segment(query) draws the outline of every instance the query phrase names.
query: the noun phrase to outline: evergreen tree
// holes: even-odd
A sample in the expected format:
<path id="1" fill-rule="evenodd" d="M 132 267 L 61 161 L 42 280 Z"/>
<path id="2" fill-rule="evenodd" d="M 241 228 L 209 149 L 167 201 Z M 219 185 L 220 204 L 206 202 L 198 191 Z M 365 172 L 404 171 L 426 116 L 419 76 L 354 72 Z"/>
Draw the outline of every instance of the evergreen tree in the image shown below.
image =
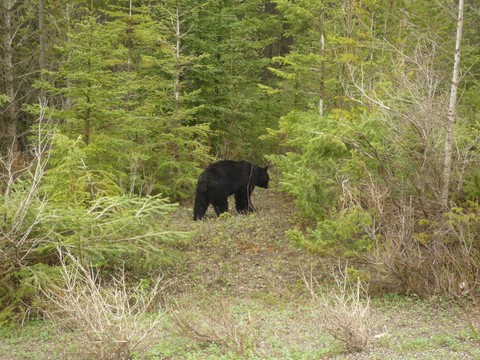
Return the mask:
<path id="1" fill-rule="evenodd" d="M 247 2 L 216 0 L 212 0 L 196 8 L 185 24 L 189 31 L 185 39 L 185 44 L 190 53 L 196 56 L 195 64 L 185 72 L 186 86 L 190 89 L 198 91 L 196 98 L 197 104 L 201 107 L 196 121 L 209 123 L 216 134 L 213 144 L 216 155 L 225 158 L 236 158 L 242 156 L 253 157 L 257 156 L 255 148 L 259 147 L 258 136 L 263 133 L 267 121 L 272 121 L 266 114 L 262 114 L 264 108 L 260 101 L 263 97 L 259 84 L 267 66 L 267 60 L 262 58 L 262 50 L 275 40 L 269 36 L 270 27 L 274 26 L 274 19 L 265 12 L 263 1 L 251 1 Z"/>
<path id="2" fill-rule="evenodd" d="M 64 120 L 60 129 L 72 138 L 82 136 L 88 156 L 85 162 L 94 168 L 112 173 L 119 179 L 119 183 L 126 191 L 144 193 L 161 192 L 174 198 L 180 198 L 190 195 L 201 164 L 208 158 L 206 140 L 209 130 L 204 126 L 186 126 L 184 121 L 179 121 L 175 113 L 173 89 L 175 85 L 171 65 L 173 57 L 170 40 L 164 26 L 155 19 L 151 7 L 141 6 L 134 8 L 114 6 L 102 16 L 102 22 L 97 15 L 89 15 L 77 25 L 64 45 L 60 49 L 65 59 L 57 75 L 57 89 L 51 89 L 64 98 L 65 104 L 57 113 Z"/>

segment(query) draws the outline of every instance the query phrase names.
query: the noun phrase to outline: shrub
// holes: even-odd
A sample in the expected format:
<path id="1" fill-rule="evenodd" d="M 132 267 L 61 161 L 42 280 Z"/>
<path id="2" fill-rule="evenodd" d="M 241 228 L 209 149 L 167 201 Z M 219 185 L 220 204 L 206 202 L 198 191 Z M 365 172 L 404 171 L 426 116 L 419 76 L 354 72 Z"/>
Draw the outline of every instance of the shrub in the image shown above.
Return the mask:
<path id="1" fill-rule="evenodd" d="M 392 99 L 392 112 L 387 114 L 380 111 L 332 111 L 326 118 L 312 112 L 303 113 L 294 111 L 282 118 L 278 130 L 270 130 L 268 139 L 276 141 L 284 153 L 268 157 L 283 172 L 279 183 L 282 189 L 295 196 L 298 208 L 314 225 L 309 228 L 292 230 L 287 233 L 288 237 L 301 246 L 324 255 L 356 257 L 367 265 L 374 286 L 398 292 L 411 292 L 426 296 L 435 292 L 456 296 L 464 291 L 458 284 L 466 284 L 471 295 L 477 290 L 478 266 L 480 243 L 478 235 L 478 204 L 468 199 L 475 199 L 477 178 L 474 164 L 478 163 L 478 156 L 471 151 L 472 137 L 477 134 L 476 130 L 471 134 L 461 131 L 457 133 L 458 163 L 454 162 L 450 209 L 441 208 L 438 201 L 441 188 L 440 175 L 442 171 L 443 135 L 441 130 L 442 112 L 436 97 L 432 98 L 421 82 L 414 88 L 426 98 L 419 97 L 409 109 Z"/>
<path id="2" fill-rule="evenodd" d="M 313 310 L 318 319 L 324 319 L 326 329 L 333 337 L 341 342 L 346 352 L 355 352 L 364 350 L 367 346 L 370 339 L 372 324 L 372 319 L 370 313 L 370 300 L 363 285 L 359 279 L 353 282 L 348 278 L 345 272 L 335 277 L 337 287 L 320 295 L 319 294 L 318 284 L 311 276 L 310 279 L 304 278 L 305 283 L 311 295 Z"/>
<path id="3" fill-rule="evenodd" d="M 345 257 L 354 257 L 362 254 L 371 249 L 373 245 L 371 238 L 365 232 L 365 228 L 372 225 L 373 220 L 371 215 L 365 210 L 359 207 L 353 207 L 341 210 L 338 214 L 332 214 L 330 219 L 317 222 L 315 229 L 307 231 L 304 235 L 300 230 L 296 229 L 287 231 L 287 237 L 299 246 L 305 247 L 311 251 L 324 255 L 334 256 L 340 254 Z"/>
<path id="4" fill-rule="evenodd" d="M 477 235 L 480 224 L 478 217 L 473 209 L 455 209 L 434 221 L 420 218 L 411 206 L 405 206 L 400 209 L 392 209 L 392 213 L 383 215 L 391 220 L 385 228 L 382 240 L 378 242 L 375 251 L 368 254 L 366 258 L 372 268 L 372 285 L 386 289 L 392 289 L 397 292 L 414 293 L 424 295 L 429 295 L 437 293 L 456 298 L 467 295 L 472 295 L 478 292 L 476 281 L 479 275 L 478 261 L 480 257 Z"/>
<path id="5" fill-rule="evenodd" d="M 145 351 L 160 332 L 155 328 L 163 318 L 164 312 L 156 310 L 156 301 L 164 289 L 160 278 L 148 290 L 141 284 L 134 287 L 128 287 L 123 269 L 106 284 L 100 280 L 99 273 L 90 266 L 83 266 L 72 254 L 60 255 L 62 285 L 47 288 L 42 291 L 47 301 L 45 310 L 48 317 L 60 331 L 70 330 L 75 332 L 77 345 L 84 353 L 99 359 L 130 359 L 134 353 L 138 355 Z M 148 315 L 152 310 L 157 312 L 153 315 Z"/>
<path id="6" fill-rule="evenodd" d="M 113 175 L 106 172 L 93 172 L 85 164 L 81 143 L 55 134 L 55 129 L 40 120 L 36 139 L 31 148 L 31 161 L 19 170 L 14 170 L 8 156 L 1 159 L 6 169 L 3 181 L 5 190 L 0 196 L 0 281 L 0 322 L 15 315 L 26 305 L 31 304 L 37 283 L 51 281 L 50 277 L 58 277 L 59 262 L 57 248 L 66 249 L 83 264 L 90 264 L 97 269 L 108 271 L 119 266 L 125 266 L 126 270 L 133 270 L 138 274 L 170 264 L 178 256 L 173 246 L 169 245 L 186 239 L 191 235 L 187 232 L 165 231 L 161 220 L 177 206 L 160 195 L 141 197 L 123 194 L 119 188 L 112 180 Z"/>
<path id="7" fill-rule="evenodd" d="M 208 344 L 215 343 L 233 351 L 241 356 L 245 356 L 255 351 L 258 344 L 257 334 L 257 330 L 254 320 L 249 316 L 243 320 L 238 318 L 233 315 L 227 303 L 223 300 L 213 303 L 209 303 L 202 306 L 181 307 L 177 305 L 177 309 L 171 313 L 173 321 L 179 333 L 185 337 L 201 343 Z"/>

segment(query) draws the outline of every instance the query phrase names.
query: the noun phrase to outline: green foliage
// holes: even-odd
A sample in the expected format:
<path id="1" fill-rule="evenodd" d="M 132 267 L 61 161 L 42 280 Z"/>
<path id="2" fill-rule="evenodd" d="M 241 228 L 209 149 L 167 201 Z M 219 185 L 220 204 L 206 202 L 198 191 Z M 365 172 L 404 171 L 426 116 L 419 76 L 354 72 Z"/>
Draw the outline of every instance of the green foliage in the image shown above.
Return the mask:
<path id="1" fill-rule="evenodd" d="M 354 257 L 372 249 L 373 245 L 372 239 L 365 233 L 365 227 L 371 226 L 373 222 L 372 216 L 366 211 L 358 207 L 353 207 L 342 210 L 337 214 L 331 214 L 329 219 L 317 222 L 316 229 L 308 230 L 305 235 L 297 229 L 287 231 L 287 237 L 299 246 L 305 247 L 311 251 L 318 253 L 324 256 L 335 256 L 340 255 L 347 258 Z"/>
<path id="2" fill-rule="evenodd" d="M 379 165 L 369 157 L 362 156 L 363 147 L 371 146 L 381 138 L 384 130 L 378 118 L 366 115 L 357 120 L 352 119 L 346 114 L 333 114 L 328 117 L 319 117 L 317 113 L 293 111 L 280 120 L 280 128 L 276 130 L 269 129 L 269 135 L 263 138 L 269 141 L 276 141 L 280 147 L 285 149 L 285 155 L 271 155 L 266 157 L 279 168 L 283 174 L 280 183 L 281 188 L 295 196 L 299 208 L 308 216 L 318 219 L 322 219 L 334 209 L 340 201 L 348 201 L 345 197 L 345 191 L 351 181 L 360 179 L 364 176 L 363 167 Z M 355 192 L 355 188 L 347 190 Z"/>
<path id="3" fill-rule="evenodd" d="M 189 238 L 190 234 L 186 232 L 166 231 L 161 222 L 176 206 L 160 195 L 141 197 L 124 194 L 113 180 L 113 174 L 91 171 L 85 164 L 84 144 L 80 141 L 74 141 L 57 134 L 52 146 L 50 163 L 46 163 L 47 159 L 38 159 L 32 166 L 36 171 L 26 171 L 14 181 L 0 197 L 0 216 L 3 220 L 0 226 L 0 307 L 2 321 L 16 314 L 23 304 L 32 303 L 39 285 L 57 281 L 59 261 L 57 248 L 66 249 L 84 264 L 106 271 L 121 267 L 138 275 L 161 268 L 173 262 L 178 255 L 174 247 Z"/>
<path id="4" fill-rule="evenodd" d="M 9 97 L 3 94 L 0 94 L 0 106 L 2 106 L 10 101 Z"/>
<path id="5" fill-rule="evenodd" d="M 196 92 L 192 100 L 200 108 L 193 121 L 197 123 L 209 123 L 214 133 L 211 138 L 213 151 L 218 157 L 227 158 L 247 157 L 253 160 L 259 159 L 263 152 L 258 137 L 265 133 L 265 126 L 272 126 L 276 119 L 271 116 L 272 107 L 264 102 L 265 98 L 257 84 L 261 83 L 269 60 L 262 56 L 263 49 L 274 41 L 269 35 L 276 26 L 278 20 L 264 12 L 264 1 L 255 0 L 246 2 L 234 1 L 229 2 L 214 0 L 206 2 L 201 6 L 194 4 L 190 5 L 192 10 L 185 19 L 185 28 L 189 29 L 184 39 L 185 46 L 193 59 L 190 66 L 185 69 L 185 86 Z"/>
<path id="6" fill-rule="evenodd" d="M 446 245 L 450 247 L 461 247 L 465 246 L 466 248 L 471 249 L 471 254 L 477 262 L 480 255 L 480 240 L 478 237 L 478 233 L 480 230 L 480 216 L 478 203 L 474 202 L 468 202 L 464 208 L 459 207 L 453 208 L 446 215 L 447 222 L 454 231 L 454 234 L 459 234 L 456 236 L 451 236 Z"/>
<path id="7" fill-rule="evenodd" d="M 185 238 L 187 234 L 177 234 L 164 231 L 158 225 L 158 219 L 165 216 L 173 208 L 165 199 L 158 196 L 142 198 L 123 196 L 116 197 L 99 197 L 89 208 L 78 209 L 58 204 L 52 204 L 50 211 L 58 215 L 53 223 L 42 223 L 43 231 L 55 226 L 57 232 L 51 234 L 52 239 L 41 246 L 37 246 L 32 252 L 32 257 L 51 257 L 55 252 L 57 246 L 69 248 L 71 252 L 85 263 L 102 268 L 112 268 L 124 264 L 127 269 L 137 272 L 149 270 L 171 263 L 175 253 L 165 248 L 165 244 Z"/>
<path id="8" fill-rule="evenodd" d="M 190 0 L 141 1 L 82 1 L 73 3 L 63 0 L 45 4 L 43 31 L 39 31 L 37 2 L 28 0 L 15 3 L 3 40 L 12 43 L 12 60 L 5 51 L 1 67 L 12 67 L 14 97 L 0 94 L 0 105 L 4 110 L 12 103 L 16 124 L 0 123 L 0 133 L 14 124 L 19 135 L 27 132 L 33 116 L 41 112 L 37 105 L 39 96 L 46 99 L 60 131 L 55 140 L 48 169 L 40 187 L 33 167 L 11 184 L 0 186 L 1 191 L 8 187 L 3 204 L 5 244 L 11 244 L 12 239 L 25 239 L 63 229 L 56 241 L 84 242 L 65 234 L 76 233 L 82 239 L 92 236 L 79 230 L 81 222 L 123 237 L 127 233 L 96 223 L 92 206 L 101 199 L 116 199 L 120 210 L 141 205 L 125 201 L 138 195 L 165 195 L 176 201 L 191 198 L 199 171 L 212 158 L 245 158 L 263 163 L 265 153 L 282 174 L 279 187 L 293 195 L 302 214 L 318 223 L 307 235 L 293 235 L 303 239 L 349 243 L 347 238 L 362 239 L 362 226 L 367 226 L 362 211 L 376 220 L 382 241 L 386 232 L 395 233 L 398 216 L 412 210 L 413 235 L 404 238 L 427 248 L 439 240 L 435 229 L 440 215 L 437 201 L 443 170 L 444 139 L 455 32 L 455 3 L 440 0 L 426 7 L 423 1 L 404 2 L 309 0 L 194 1 Z M 478 140 L 479 136 L 480 14 L 476 1 L 465 4 L 461 75 L 462 96 L 458 100 L 450 198 L 452 207 L 468 208 L 467 213 L 476 214 L 480 187 Z M 81 252 L 103 263 L 105 249 L 94 256 L 84 247 Z M 476 227 L 456 217 L 450 231 L 458 226 Z M 333 223 L 338 222 L 350 229 L 342 236 Z M 44 33 L 49 41 L 42 48 L 37 41 Z M 2 89 L 11 86 L 5 76 L 0 81 Z M 53 247 L 42 254 L 48 259 Z M 450 244 L 452 235 L 441 239 Z"/>
<path id="9" fill-rule="evenodd" d="M 281 188 L 294 196 L 298 207 L 304 215 L 316 221 L 316 226 L 305 234 L 298 230 L 292 230 L 287 233 L 288 237 L 297 244 L 324 255 L 341 255 L 350 258 L 372 249 L 372 240 L 364 231 L 373 224 L 375 214 L 369 209 L 361 204 L 362 191 L 371 179 L 368 175 L 368 171 L 379 167 L 379 162 L 374 151 L 380 146 L 385 129 L 381 117 L 374 114 L 356 114 L 352 112 L 339 112 L 326 117 L 320 117 L 317 113 L 293 111 L 280 120 L 280 128 L 276 130 L 269 130 L 269 135 L 264 137 L 267 141 L 276 141 L 279 146 L 284 148 L 284 154 L 267 156 L 269 160 L 282 171 L 282 177 L 279 184 Z"/>
<path id="10" fill-rule="evenodd" d="M 267 158 L 281 170 L 280 187 L 294 196 L 299 210 L 315 225 L 303 232 L 297 229 L 288 232 L 288 237 L 299 245 L 321 254 L 349 257 L 367 255 L 375 263 L 386 264 L 371 277 L 384 278 L 389 288 L 394 283 L 402 290 L 427 293 L 433 289 L 451 293 L 459 293 L 452 283 L 471 284 L 476 273 L 478 238 L 477 223 L 479 183 L 477 171 L 479 162 L 477 147 L 478 140 L 477 97 L 464 97 L 458 104 L 459 117 L 455 129 L 455 146 L 450 194 L 451 204 L 469 210 L 453 211 L 442 215 L 438 204 L 443 168 L 444 140 L 451 72 L 451 59 L 454 46 L 455 20 L 449 13 L 457 11 L 449 3 L 425 8 L 415 1 L 400 7 L 395 4 L 385 7 L 378 1 L 341 2 L 301 0 L 297 2 L 275 0 L 287 32 L 294 40 L 289 53 L 274 58 L 270 70 L 278 79 L 265 90 L 273 98 L 283 99 L 285 115 L 280 118 L 278 127 L 262 138 L 277 146 L 277 153 Z M 468 50 L 462 52 L 467 65 L 476 68 L 472 61 L 476 50 L 467 45 Z M 479 72 L 473 69 L 462 81 L 466 89 L 477 87 L 471 81 Z M 474 9 L 467 6 L 468 22 L 478 24 Z M 477 35 L 467 34 L 468 40 L 478 43 Z"/>
<path id="11" fill-rule="evenodd" d="M 120 195 L 122 192 L 121 188 L 115 183 L 113 175 L 104 171 L 93 171 L 88 168 L 86 163 L 87 157 L 85 149 L 85 145 L 80 139 L 72 140 L 58 133 L 54 139 L 52 150 L 50 154 L 49 167 L 45 177 L 45 184 L 43 188 L 49 195 L 49 199 L 56 203 L 63 204 L 67 204 L 71 206 L 84 206 L 99 197 Z"/>
<path id="12" fill-rule="evenodd" d="M 87 16 L 75 26 L 64 43 L 58 46 L 59 55 L 66 57 L 58 71 L 52 75 L 56 80 L 48 90 L 53 94 L 68 98 L 69 106 L 58 109 L 54 115 L 63 120 L 59 126 L 62 133 L 69 138 L 82 140 L 82 161 L 91 171 L 78 179 L 85 190 L 88 182 L 94 183 L 98 190 L 106 188 L 140 194 L 162 193 L 174 199 L 182 199 L 191 195 L 200 169 L 209 159 L 209 147 L 207 142 L 210 132 L 208 125 L 190 126 L 190 120 L 198 109 L 188 104 L 187 95 L 183 96 L 179 109 L 174 107 L 173 92 L 176 74 L 174 54 L 167 41 L 171 35 L 170 28 L 156 19 L 156 9 L 140 5 L 132 10 L 116 5 L 106 12 L 106 21 L 99 21 L 98 16 Z M 112 181 L 115 177 L 119 189 L 114 189 Z M 71 172 L 69 176 L 78 176 L 77 172 Z M 108 180 L 106 174 L 115 175 Z M 85 192 L 84 197 L 92 196 Z"/>
<path id="13" fill-rule="evenodd" d="M 207 140 L 210 133 L 209 125 L 201 124 L 200 125 L 184 126 L 175 127 L 169 131 L 158 135 L 158 140 L 147 149 L 145 154 L 147 157 L 143 166 L 145 186 L 150 186 L 155 193 L 161 193 L 166 194 L 175 199 L 183 199 L 191 197 L 201 170 L 207 162 L 211 160 L 208 150 Z"/>
<path id="14" fill-rule="evenodd" d="M 480 198 L 480 172 L 475 172 L 467 179 L 466 180 L 464 186 L 464 190 L 466 194 L 467 199 L 471 200 L 475 200 Z"/>

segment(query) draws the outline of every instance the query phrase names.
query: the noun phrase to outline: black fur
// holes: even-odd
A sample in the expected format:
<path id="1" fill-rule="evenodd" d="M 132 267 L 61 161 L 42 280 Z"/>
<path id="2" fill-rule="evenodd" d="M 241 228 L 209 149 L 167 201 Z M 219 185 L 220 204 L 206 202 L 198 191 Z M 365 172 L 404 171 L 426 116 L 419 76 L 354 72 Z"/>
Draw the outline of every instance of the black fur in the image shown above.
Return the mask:
<path id="1" fill-rule="evenodd" d="M 240 161 L 224 160 L 212 164 L 205 169 L 199 177 L 196 190 L 194 209 L 194 220 L 198 220 L 203 218 L 209 205 L 212 204 L 217 215 L 222 213 L 228 211 L 228 203 L 227 198 L 231 195 L 235 195 L 236 210 L 240 213 L 245 213 L 249 211 L 255 211 L 250 199 L 251 195 L 255 186 L 268 188 L 269 178 L 267 171 L 267 167 L 263 168 L 254 165 L 247 161 Z"/>

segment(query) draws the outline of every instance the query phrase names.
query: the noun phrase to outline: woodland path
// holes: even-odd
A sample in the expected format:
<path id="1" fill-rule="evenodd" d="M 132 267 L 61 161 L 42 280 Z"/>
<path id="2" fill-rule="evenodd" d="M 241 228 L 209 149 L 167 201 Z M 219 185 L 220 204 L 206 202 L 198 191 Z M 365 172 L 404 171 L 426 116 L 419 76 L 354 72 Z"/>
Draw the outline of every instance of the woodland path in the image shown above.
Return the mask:
<path id="1" fill-rule="evenodd" d="M 186 263 L 177 278 L 181 278 L 186 288 L 195 288 L 207 291 L 219 291 L 234 296 L 249 296 L 260 292 L 281 293 L 291 286 L 297 286 L 303 283 L 303 273 L 313 273 L 320 278 L 329 273 L 332 262 L 326 263 L 325 259 L 294 246 L 285 238 L 285 232 L 294 226 L 295 206 L 291 198 L 279 192 L 257 188 L 252 196 L 252 201 L 257 209 L 255 213 L 247 215 L 233 214 L 233 197 L 229 198 L 230 213 L 217 218 L 210 207 L 205 221 L 192 221 L 192 204 L 183 204 L 171 218 L 171 226 L 178 230 L 192 230 L 196 232 L 193 240 L 186 250 Z"/>

